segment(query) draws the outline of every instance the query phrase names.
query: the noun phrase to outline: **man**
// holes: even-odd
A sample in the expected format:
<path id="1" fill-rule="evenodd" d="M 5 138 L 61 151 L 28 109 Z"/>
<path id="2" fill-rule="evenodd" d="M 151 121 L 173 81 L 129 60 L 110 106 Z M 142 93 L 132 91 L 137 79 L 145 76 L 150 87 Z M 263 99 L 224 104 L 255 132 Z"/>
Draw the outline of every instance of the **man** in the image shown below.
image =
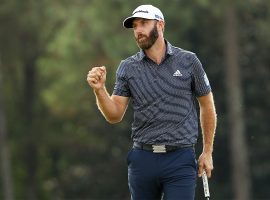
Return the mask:
<path id="1" fill-rule="evenodd" d="M 214 136 L 216 125 L 216 114 L 210 84 L 200 62 L 194 53 L 172 46 L 163 36 L 165 21 L 163 15 L 159 9 L 151 5 L 141 5 L 133 11 L 132 16 L 125 19 L 122 25 L 127 28 L 133 28 L 136 41 L 141 51 L 122 61 L 117 69 L 117 78 L 113 93 L 109 95 L 105 88 L 106 70 L 104 66 L 91 68 L 87 76 L 87 81 L 94 91 L 98 107 L 108 122 L 116 123 L 121 121 L 130 100 L 134 111 L 134 117 L 131 136 L 134 144 L 127 157 L 129 187 L 132 199 L 139 200 L 161 199 L 180 200 L 189 200 L 194 199 L 197 173 L 200 177 L 204 169 L 210 178 L 213 167 L 212 157 Z M 200 109 L 200 121 L 203 137 L 203 150 L 198 161 L 198 171 L 194 150 L 198 134 L 198 120 L 195 103 L 196 98 L 198 100 Z"/>

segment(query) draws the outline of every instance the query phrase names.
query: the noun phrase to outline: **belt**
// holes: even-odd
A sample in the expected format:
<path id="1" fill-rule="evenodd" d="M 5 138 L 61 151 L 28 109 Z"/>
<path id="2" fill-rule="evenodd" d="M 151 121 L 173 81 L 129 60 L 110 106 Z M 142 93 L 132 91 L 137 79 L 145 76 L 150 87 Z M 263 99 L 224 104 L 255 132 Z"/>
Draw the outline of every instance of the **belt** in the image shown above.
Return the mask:
<path id="1" fill-rule="evenodd" d="M 164 153 L 174 151 L 178 149 L 183 148 L 194 147 L 194 144 L 187 144 L 171 145 L 165 145 L 157 144 L 159 145 L 151 144 L 147 144 L 136 142 L 134 142 L 133 147 L 136 148 L 144 150 L 151 151 L 154 153 Z"/>

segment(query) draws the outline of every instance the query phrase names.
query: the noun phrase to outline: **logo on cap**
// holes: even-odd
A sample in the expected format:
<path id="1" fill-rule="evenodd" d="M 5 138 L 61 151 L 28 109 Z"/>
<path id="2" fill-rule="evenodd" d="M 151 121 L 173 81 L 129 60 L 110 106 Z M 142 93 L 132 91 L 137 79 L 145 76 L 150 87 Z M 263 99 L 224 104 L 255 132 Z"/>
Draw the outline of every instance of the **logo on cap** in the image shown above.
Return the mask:
<path id="1" fill-rule="evenodd" d="M 143 13 L 150 13 L 146 10 L 139 10 L 134 12 L 133 11 L 133 15 L 140 12 Z"/>
<path id="2" fill-rule="evenodd" d="M 155 18 L 162 20 L 164 19 L 160 16 L 156 14 L 155 13 Z"/>

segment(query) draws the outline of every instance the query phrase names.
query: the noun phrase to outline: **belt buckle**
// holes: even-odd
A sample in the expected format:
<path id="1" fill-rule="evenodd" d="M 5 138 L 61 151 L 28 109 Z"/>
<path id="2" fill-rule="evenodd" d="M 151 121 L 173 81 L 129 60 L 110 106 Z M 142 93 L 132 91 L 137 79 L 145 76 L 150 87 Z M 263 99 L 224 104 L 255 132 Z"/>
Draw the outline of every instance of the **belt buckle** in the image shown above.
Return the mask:
<path id="1" fill-rule="evenodd" d="M 152 145 L 153 151 L 153 153 L 166 153 L 166 146 L 164 145 Z"/>

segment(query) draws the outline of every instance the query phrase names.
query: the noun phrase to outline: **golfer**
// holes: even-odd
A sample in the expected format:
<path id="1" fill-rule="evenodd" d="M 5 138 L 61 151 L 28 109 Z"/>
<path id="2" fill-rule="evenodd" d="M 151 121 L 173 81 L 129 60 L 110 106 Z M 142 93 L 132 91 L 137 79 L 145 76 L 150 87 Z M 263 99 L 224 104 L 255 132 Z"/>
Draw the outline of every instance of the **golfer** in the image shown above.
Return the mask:
<path id="1" fill-rule="evenodd" d="M 109 95 L 105 88 L 106 74 L 106 66 L 95 67 L 90 70 L 87 76 L 88 83 L 92 88 L 96 97 L 98 107 L 108 122 L 116 123 L 121 121 L 130 102 L 134 112 L 134 119 L 131 129 L 131 137 L 134 145 L 127 155 L 128 173 L 128 182 L 132 200 L 154 200 L 162 198 L 166 200 L 194 200 L 197 175 L 201 176 L 204 169 L 210 178 L 213 167 L 212 157 L 214 136 L 216 125 L 216 115 L 211 87 L 206 74 L 196 54 L 171 45 L 164 37 L 165 21 L 163 14 L 159 9 L 151 5 L 141 5 L 134 10 L 131 16 L 125 19 L 122 25 L 126 28 L 133 28 L 135 39 L 140 49 L 138 53 L 121 61 L 116 73 L 116 81 L 113 94 Z M 203 136 L 203 149 L 197 164 L 194 149 L 198 136 L 199 123 Z M 196 101 L 199 101 L 200 117 L 200 124 L 198 121 L 196 109 Z"/>

